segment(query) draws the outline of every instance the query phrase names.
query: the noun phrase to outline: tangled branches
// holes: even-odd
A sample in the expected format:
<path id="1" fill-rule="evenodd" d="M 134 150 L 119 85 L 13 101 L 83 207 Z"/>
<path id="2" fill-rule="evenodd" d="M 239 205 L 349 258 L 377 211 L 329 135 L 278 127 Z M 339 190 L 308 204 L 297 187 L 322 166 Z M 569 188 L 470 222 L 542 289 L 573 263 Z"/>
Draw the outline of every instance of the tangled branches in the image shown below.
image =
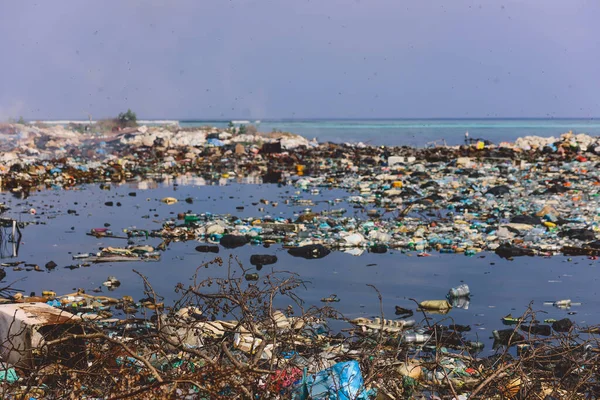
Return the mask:
<path id="1" fill-rule="evenodd" d="M 563 321 L 555 322 L 552 327 L 538 323 L 532 307 L 510 328 L 494 332 L 496 353 L 488 357 L 480 357 L 481 343 L 465 341 L 463 333 L 467 328 L 445 318 L 433 324 L 424 312 L 422 323 L 384 320 L 381 295 L 381 318 L 374 320 L 347 320 L 332 307 L 308 307 L 298 295 L 305 285 L 298 275 L 289 271 L 271 272 L 258 280 L 233 257 L 227 261 L 218 258 L 200 266 L 189 285 L 177 284 L 178 301 L 166 308 L 146 277 L 138 273 L 145 286 L 145 315 L 140 317 L 102 318 L 89 314 L 70 317 L 32 331 L 15 316 L 7 337 L 2 339 L 2 357 L 10 356 L 20 380 L 4 378 L 2 385 L 3 398 L 78 398 L 133 399 L 308 398 L 297 391 L 298 382 L 307 383 L 307 374 L 316 374 L 340 362 L 358 360 L 364 383 L 364 398 L 375 392 L 383 399 L 406 399 L 424 395 L 434 398 L 458 398 L 466 393 L 473 399 L 515 398 L 526 399 L 562 398 L 575 399 L 598 397 L 599 347 L 595 334 L 599 328 L 579 329 Z M 202 279 L 200 272 L 207 268 L 227 268 L 227 278 Z M 328 328 L 327 321 L 347 321 L 353 328 L 335 332 Z M 32 332 L 43 338 L 24 347 L 18 345 Z M 112 305 L 117 309 L 126 310 L 131 299 L 124 299 Z M 10 364 L 2 367 L 9 372 Z"/>

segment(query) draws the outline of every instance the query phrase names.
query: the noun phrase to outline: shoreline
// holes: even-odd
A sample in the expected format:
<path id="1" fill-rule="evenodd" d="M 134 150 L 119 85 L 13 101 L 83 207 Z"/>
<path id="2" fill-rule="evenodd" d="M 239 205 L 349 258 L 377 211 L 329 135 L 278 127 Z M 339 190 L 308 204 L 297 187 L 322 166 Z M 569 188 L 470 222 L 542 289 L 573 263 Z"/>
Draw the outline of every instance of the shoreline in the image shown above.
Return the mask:
<path id="1" fill-rule="evenodd" d="M 187 177 L 225 184 L 248 177 L 290 188 L 292 194 L 280 206 L 277 199 L 255 199 L 262 212 L 242 220 L 223 214 L 172 213 L 157 230 L 127 230 L 128 247 L 103 247 L 99 253 L 73 254 L 76 263 L 139 261 L 160 258 L 170 242 L 196 240 L 196 252 L 209 254 L 247 244 L 279 246 L 292 256 L 320 260 L 336 249 L 354 255 L 404 251 L 426 258 L 431 251 L 477 257 L 481 251 L 493 251 L 506 258 L 536 255 L 571 254 L 595 258 L 599 253 L 600 174 L 596 171 L 598 139 L 583 135 L 566 135 L 558 139 L 524 138 L 511 145 L 492 146 L 476 141 L 472 145 L 422 148 L 316 143 L 291 134 L 234 136 L 222 130 L 199 135 L 197 129 L 133 128 L 82 141 L 80 132 L 48 127 L 26 135 L 12 126 L 20 140 L 13 142 L 13 158 L 4 153 L 0 171 L 3 186 L 22 199 L 40 187 L 52 190 L 75 188 L 83 184 L 107 186 L 147 179 Z M 40 296 L 4 292 L 8 308 L 48 305 L 44 315 L 57 314 L 72 325 L 64 337 L 47 339 L 33 369 L 14 357 L 6 370 L 22 379 L 5 385 L 7 398 L 25 385 L 30 396 L 96 398 L 136 394 L 150 398 L 180 390 L 176 396 L 289 398 L 302 384 L 302 372 L 327 374 L 328 368 L 351 368 L 364 379 L 359 388 L 386 400 L 434 395 L 444 398 L 504 398 L 523 390 L 546 396 L 561 396 L 569 390 L 596 394 L 594 356 L 599 350 L 595 340 L 596 326 L 577 326 L 569 319 L 538 319 L 530 307 L 522 316 L 508 316 L 489 328 L 499 352 L 491 356 L 480 356 L 484 343 L 462 335 L 472 327 L 443 321 L 432 323 L 430 317 L 468 306 L 469 294 L 429 301 L 407 309 L 396 307 L 396 320 L 382 314 L 376 318 L 344 318 L 332 307 L 339 299 L 334 295 L 321 299 L 323 307 L 302 308 L 293 291 L 303 285 L 300 276 L 287 272 L 257 273 L 277 260 L 264 255 L 250 262 L 256 273 L 230 259 L 230 265 L 216 254 L 214 259 L 199 266 L 192 280 L 175 288 L 181 299 L 169 308 L 151 288 L 152 279 L 138 274 L 147 290 L 142 301 L 78 292 L 61 295 L 48 290 Z M 344 192 L 343 198 L 329 200 L 327 210 L 312 211 L 318 196 L 333 188 Z M 304 210 L 289 218 L 266 216 L 286 204 L 302 206 Z M 204 268 L 226 267 L 229 272 L 226 278 L 208 279 Z M 291 305 L 284 311 L 274 309 L 273 298 L 282 296 Z M 89 234 L 99 240 L 110 237 L 108 228 L 94 228 Z M 166 207 L 188 199 L 167 196 L 160 200 Z M 561 354 L 561 378 L 547 371 L 557 369 L 554 353 Z M 556 299 L 552 307 L 568 310 L 572 301 Z M 79 350 L 76 356 L 54 358 L 54 352 Z M 346 325 L 340 332 L 328 329 L 327 320 Z M 144 241 L 150 237 L 164 240 L 156 249 Z M 121 285 L 116 277 L 108 277 L 105 287 Z M 58 377 L 71 380 L 73 385 L 60 386 Z M 113 200 L 103 204 L 113 208 Z M 58 346 L 64 341 L 71 347 Z"/>
<path id="2" fill-rule="evenodd" d="M 347 190 L 351 204 L 366 213 L 359 220 L 360 224 L 378 222 L 383 239 L 369 235 L 370 227 L 351 239 L 341 237 L 334 241 L 312 240 L 308 244 L 324 244 L 331 248 L 356 248 L 366 252 L 382 243 L 386 248 L 421 252 L 462 253 L 472 256 L 482 251 L 492 251 L 505 258 L 536 255 L 547 256 L 554 254 L 600 256 L 600 245 L 596 233 L 600 231 L 600 218 L 593 215 L 592 210 L 600 206 L 600 176 L 594 166 L 600 159 L 600 138 L 568 133 L 558 138 L 524 137 L 511 144 L 492 145 L 476 140 L 470 145 L 420 148 L 401 146 L 390 147 L 353 144 L 318 143 L 290 133 L 262 133 L 239 135 L 225 130 L 142 126 L 104 134 L 100 136 L 61 127 L 39 128 L 13 124 L 0 126 L 0 136 L 4 152 L 0 158 L 0 187 L 24 198 L 39 188 L 66 188 L 86 183 L 124 182 L 168 176 L 197 176 L 208 182 L 256 182 L 292 185 L 302 191 L 319 191 L 330 187 Z M 325 215 L 311 215 L 312 226 L 305 228 L 314 236 L 325 235 L 330 228 Z M 308 243 L 291 237 L 286 244 Z"/>

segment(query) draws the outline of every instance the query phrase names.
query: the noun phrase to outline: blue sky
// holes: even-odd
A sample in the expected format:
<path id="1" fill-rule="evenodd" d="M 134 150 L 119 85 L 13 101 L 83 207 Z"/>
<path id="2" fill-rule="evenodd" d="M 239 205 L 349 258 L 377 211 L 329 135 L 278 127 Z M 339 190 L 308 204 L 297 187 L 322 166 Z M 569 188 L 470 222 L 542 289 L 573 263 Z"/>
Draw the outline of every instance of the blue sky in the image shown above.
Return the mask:
<path id="1" fill-rule="evenodd" d="M 108 117 L 130 108 L 143 118 L 248 118 L 511 117 L 600 117 L 600 2 L 596 0 L 439 0 L 417 1 L 393 0 L 110 0 L 96 1 L 74 0 L 0 1 L 0 120 L 21 115 L 30 119 Z"/>

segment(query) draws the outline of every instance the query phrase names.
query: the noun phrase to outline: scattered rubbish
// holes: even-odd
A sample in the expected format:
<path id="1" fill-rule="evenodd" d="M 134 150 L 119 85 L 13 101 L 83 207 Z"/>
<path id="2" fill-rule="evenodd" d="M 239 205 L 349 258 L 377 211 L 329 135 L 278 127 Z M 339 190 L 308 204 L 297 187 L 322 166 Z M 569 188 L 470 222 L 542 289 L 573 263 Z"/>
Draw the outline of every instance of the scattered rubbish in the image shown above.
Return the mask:
<path id="1" fill-rule="evenodd" d="M 402 337 L 402 341 L 406 343 L 411 343 L 418 344 L 425 343 L 431 339 L 431 335 L 427 335 L 413 332 L 414 333 L 405 333 Z"/>
<path id="2" fill-rule="evenodd" d="M 395 306 L 395 314 L 399 316 L 408 317 L 412 316 L 413 315 L 413 311 L 409 309 L 403 308 L 399 306 Z"/>
<path id="3" fill-rule="evenodd" d="M 522 318 L 518 317 L 513 317 L 512 314 L 508 314 L 508 315 L 502 318 L 502 323 L 505 325 L 514 325 L 518 324 L 522 322 Z"/>
<path id="4" fill-rule="evenodd" d="M 448 312 L 452 307 L 450 303 L 446 300 L 426 300 L 420 302 L 419 305 L 420 308 L 426 311 L 433 311 Z"/>
<path id="5" fill-rule="evenodd" d="M 493 336 L 495 343 L 499 345 L 509 346 L 509 347 L 525 340 L 523 336 L 511 329 L 505 329 L 503 330 L 493 330 Z"/>
<path id="6" fill-rule="evenodd" d="M 289 254 L 295 257 L 299 257 L 307 259 L 319 259 L 324 257 L 330 254 L 330 250 L 320 244 L 313 245 L 308 245 L 295 248 L 290 248 L 288 251 Z"/>
<path id="7" fill-rule="evenodd" d="M 49 270 L 55 269 L 57 266 L 57 265 L 54 261 L 50 261 L 45 264 L 45 268 Z"/>
<path id="8" fill-rule="evenodd" d="M 304 375 L 301 381 L 294 390 L 293 400 L 299 400 L 318 399 L 325 400 L 334 398 L 348 400 L 352 399 L 361 400 L 369 400 L 374 393 L 367 391 L 364 387 L 364 383 L 360 367 L 357 361 L 347 361 L 338 363 L 329 368 L 314 374 L 308 375 Z"/>
<path id="9" fill-rule="evenodd" d="M 494 196 L 502 196 L 507 194 L 510 193 L 510 189 L 508 186 L 504 185 L 498 185 L 500 186 L 493 187 L 487 190 L 485 194 L 490 194 Z"/>
<path id="10" fill-rule="evenodd" d="M 19 304 L 0 304 L 0 354 L 3 360 L 8 362 L 15 366 L 26 368 L 33 368 L 36 358 L 35 354 L 36 350 L 42 348 L 46 340 L 53 340 L 63 335 L 67 336 L 70 334 L 83 333 L 79 324 L 80 318 L 68 312 L 55 308 L 44 303 L 31 302 Z M 57 356 L 68 361 L 70 365 L 74 366 L 85 361 L 82 357 L 85 353 L 85 348 L 82 340 L 74 339 L 56 347 L 53 351 L 57 352 Z"/>
<path id="11" fill-rule="evenodd" d="M 570 319 L 566 318 L 559 320 L 552 323 L 552 329 L 557 332 L 563 333 L 570 332 L 573 328 L 573 323 Z"/>
<path id="12" fill-rule="evenodd" d="M 323 298 L 322 297 L 321 302 L 331 303 L 332 302 L 339 302 L 340 300 L 337 296 L 336 294 L 333 294 L 329 297 Z"/>
<path id="13" fill-rule="evenodd" d="M 219 253 L 219 247 L 215 245 L 199 245 L 195 247 L 195 249 L 196 251 L 204 253 Z"/>
<path id="14" fill-rule="evenodd" d="M 507 244 L 503 244 L 496 248 L 495 253 L 502 258 L 508 258 L 526 256 L 534 256 L 535 252 L 530 249 L 513 246 Z"/>
<path id="15" fill-rule="evenodd" d="M 227 234 L 222 236 L 219 243 L 225 248 L 230 249 L 232 249 L 243 246 L 250 242 L 249 241 L 249 240 L 246 236 L 234 235 Z"/>
<path id="16" fill-rule="evenodd" d="M 112 276 L 109 276 L 105 282 L 103 282 L 103 285 L 109 288 L 113 288 L 118 287 L 122 284 L 120 282 L 116 277 Z"/>
<path id="17" fill-rule="evenodd" d="M 590 256 L 595 257 L 600 256 L 600 249 L 598 248 L 575 247 L 569 246 L 564 246 L 560 249 L 565 256 Z"/>
<path id="18" fill-rule="evenodd" d="M 250 258 L 250 264 L 256 266 L 261 266 L 274 264 L 278 261 L 277 256 L 273 255 L 252 255 Z"/>
<path id="19" fill-rule="evenodd" d="M 510 260 L 517 257 L 566 255 L 569 269 L 584 260 L 590 264 L 600 256 L 598 217 L 600 202 L 597 168 L 600 139 L 571 133 L 555 138 L 525 137 L 511 143 L 496 145 L 484 140 L 466 141 L 465 146 L 416 148 L 326 143 L 321 144 L 291 134 L 253 135 L 218 128 L 132 127 L 98 135 L 66 128 L 3 123 L 0 134 L 4 140 L 0 174 L 6 193 L 20 199 L 18 225 L 45 224 L 58 216 L 83 221 L 87 213 L 76 204 L 55 209 L 25 199 L 40 188 L 79 190 L 77 184 L 95 184 L 105 191 L 100 204 L 110 207 L 139 203 L 136 192 L 118 191 L 117 186 L 148 178 L 177 191 L 183 179 L 197 179 L 202 185 L 249 181 L 276 184 L 285 189 L 285 196 L 267 198 L 266 191 L 249 204 L 236 198 L 231 214 L 211 214 L 202 194 L 184 200 L 201 208 L 184 212 L 180 203 L 162 221 L 156 208 L 142 211 L 144 227 L 118 227 L 118 221 L 94 220 L 99 229 L 70 222 L 68 233 L 88 235 L 89 246 L 69 253 L 75 261 L 64 268 L 77 270 L 92 264 L 158 260 L 172 243 L 193 241 L 197 252 L 212 253 L 247 245 L 286 249 L 290 256 L 319 260 L 334 251 L 355 256 L 389 253 L 380 260 L 395 256 L 442 257 L 498 257 Z M 253 297 L 265 293 L 288 294 L 296 285 L 283 285 L 271 292 L 261 289 L 275 281 L 246 269 L 239 275 L 176 287 L 194 301 L 178 309 L 165 308 L 166 300 L 144 293 L 145 298 L 92 296 L 81 290 L 64 296 L 48 289 L 27 295 L 16 290 L 1 300 L 13 308 L 0 310 L 6 331 L 12 323 L 24 333 L 13 331 L 3 337 L 26 345 L 1 353 L 9 362 L 0 369 L 3 384 L 27 378 L 21 366 L 43 360 L 46 348 L 62 352 L 47 377 L 76 375 L 78 368 L 63 372 L 64 360 L 93 365 L 100 358 L 75 357 L 74 351 L 96 357 L 110 353 L 110 365 L 124 375 L 134 370 L 135 385 L 159 392 L 163 386 L 175 397 L 250 397 L 239 388 L 278 386 L 263 397 L 288 397 L 295 382 L 313 399 L 333 394 L 320 389 L 335 381 L 338 397 L 357 398 L 389 381 L 403 390 L 388 398 L 405 398 L 423 382 L 432 394 L 465 398 L 489 377 L 502 368 L 492 390 L 472 398 L 495 395 L 513 398 L 523 389 L 532 390 L 531 382 L 548 382 L 568 369 L 568 375 L 551 383 L 558 388 L 565 386 L 582 398 L 595 396 L 597 382 L 569 387 L 575 375 L 582 381 L 595 368 L 584 352 L 598 352 L 593 341 L 574 349 L 570 342 L 580 333 L 597 333 L 597 326 L 580 329 L 569 319 L 546 319 L 543 325 L 530 316 L 504 316 L 502 323 L 512 328 L 492 331 L 496 346 L 518 346 L 516 354 L 529 368 L 519 370 L 510 366 L 515 353 L 485 357 L 462 352 L 485 348 L 474 334 L 492 328 L 482 319 L 471 325 L 441 326 L 431 314 L 469 308 L 470 289 L 465 283 L 449 290 L 446 300 L 424 300 L 418 307 L 428 313 L 423 324 L 407 319 L 354 318 L 349 329 L 331 333 L 326 324 L 332 314 L 294 316 L 303 311 L 293 307 L 275 312 L 270 308 L 228 310 L 232 303 L 251 308 L 261 304 L 278 304 Z M 334 363 L 348 359 L 367 360 L 369 382 L 348 390 L 341 368 L 347 368 L 357 380 L 361 371 L 358 362 Z M 40 271 L 39 260 L 18 261 L 3 262 L 2 277 L 19 270 Z M 202 393 L 197 381 L 212 385 L 211 376 L 231 376 L 233 369 L 246 371 L 210 393 Z M 581 303 L 560 299 L 548 303 L 553 317 Z M 115 276 L 98 282 L 87 293 L 98 293 L 120 287 Z M 257 268 L 278 262 L 275 255 L 253 254 L 249 262 Z M 63 335 L 87 333 L 91 336 L 62 346 Z M 15 231 L 7 236 L 18 247 L 17 220 L 1 226 Z M 539 398 L 559 398 L 559 389 L 552 393 L 536 386 Z M 226 298 L 241 287 L 249 290 L 224 307 Z M 407 318 L 413 311 L 396 305 L 396 315 Z M 46 309 L 32 316 L 24 308 L 40 305 Z M 334 304 L 341 300 L 334 294 L 320 301 Z M 107 217 L 127 210 L 103 208 Z M 169 206 L 178 202 L 173 196 L 159 200 Z M 501 260 L 493 264 L 492 274 L 502 270 Z M 51 260 L 44 266 L 50 272 L 58 266 Z M 110 230 L 111 225 L 125 233 L 121 238 Z M 77 390 L 89 390 L 85 383 L 76 382 Z M 409 363 L 399 349 L 411 351 Z M 101 338 L 99 346 L 93 347 L 93 338 Z M 50 280 L 45 288 L 57 288 Z M 556 354 L 569 354 L 557 361 Z M 183 382 L 176 388 L 169 382 Z"/>
<path id="20" fill-rule="evenodd" d="M 470 297 L 468 296 L 464 296 L 462 297 L 453 297 L 449 298 L 449 301 L 452 307 L 455 308 L 466 310 L 468 310 L 470 305 Z"/>
<path id="21" fill-rule="evenodd" d="M 581 306 L 581 303 L 577 302 L 573 302 L 569 299 L 562 299 L 564 300 L 559 300 L 551 302 L 544 302 L 544 305 L 551 305 L 557 308 L 564 310 L 568 310 L 573 306 Z"/>
<path id="22" fill-rule="evenodd" d="M 414 326 L 416 322 L 413 320 L 390 320 L 377 318 L 371 319 L 361 317 L 348 321 L 351 323 L 359 327 L 364 328 L 375 331 L 382 330 L 389 333 L 399 332 L 409 327 Z"/>
<path id="23" fill-rule="evenodd" d="M 258 281 L 259 277 L 259 274 L 255 273 L 249 273 L 245 275 L 245 279 L 248 281 Z"/>
<path id="24" fill-rule="evenodd" d="M 450 299 L 455 298 L 465 297 L 469 297 L 470 295 L 470 290 L 468 285 L 466 284 L 462 284 L 455 288 L 451 288 L 449 292 L 447 297 Z"/>
<path id="25" fill-rule="evenodd" d="M 81 253 L 72 256 L 73 259 L 83 259 L 88 258 L 93 256 L 93 254 L 89 253 Z M 46 265 L 46 268 L 48 268 L 48 265 Z"/>
<path id="26" fill-rule="evenodd" d="M 382 254 L 386 253 L 388 251 L 388 247 L 385 245 L 381 244 L 377 244 L 370 247 L 369 250 L 371 253 Z"/>
<path id="27" fill-rule="evenodd" d="M 11 367 L 7 367 L 3 366 L 0 370 L 0 382 L 5 382 L 12 383 L 17 382 L 19 378 L 15 368 Z"/>
<path id="28" fill-rule="evenodd" d="M 458 332 L 467 332 L 471 331 L 471 327 L 467 325 L 465 325 L 453 324 L 449 326 L 449 328 Z"/>
<path id="29" fill-rule="evenodd" d="M 522 331 L 531 334 L 543 336 L 550 336 L 551 334 L 551 326 L 549 325 L 522 325 L 521 328 Z"/>

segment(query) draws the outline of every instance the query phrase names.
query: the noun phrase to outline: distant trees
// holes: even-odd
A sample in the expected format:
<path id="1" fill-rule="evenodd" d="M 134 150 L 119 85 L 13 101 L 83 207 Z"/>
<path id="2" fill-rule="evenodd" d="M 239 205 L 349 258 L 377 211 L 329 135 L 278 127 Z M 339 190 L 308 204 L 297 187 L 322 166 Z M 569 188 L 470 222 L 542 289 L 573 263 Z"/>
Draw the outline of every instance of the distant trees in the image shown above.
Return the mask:
<path id="1" fill-rule="evenodd" d="M 137 117 L 135 113 L 129 109 L 124 113 L 120 113 L 117 118 L 116 121 L 121 128 L 132 127 L 136 127 L 137 125 Z"/>
<path id="2" fill-rule="evenodd" d="M 22 116 L 21 115 L 17 121 L 14 117 L 9 117 L 7 120 L 8 123 L 13 124 L 17 123 L 20 124 L 26 124 L 26 122 Z"/>
<path id="3" fill-rule="evenodd" d="M 256 135 L 258 131 L 257 127 L 253 125 L 248 124 L 241 124 L 236 128 L 234 124 L 231 122 L 229 122 L 228 129 L 228 131 L 234 134 L 241 135 L 247 134 L 250 135 Z"/>

